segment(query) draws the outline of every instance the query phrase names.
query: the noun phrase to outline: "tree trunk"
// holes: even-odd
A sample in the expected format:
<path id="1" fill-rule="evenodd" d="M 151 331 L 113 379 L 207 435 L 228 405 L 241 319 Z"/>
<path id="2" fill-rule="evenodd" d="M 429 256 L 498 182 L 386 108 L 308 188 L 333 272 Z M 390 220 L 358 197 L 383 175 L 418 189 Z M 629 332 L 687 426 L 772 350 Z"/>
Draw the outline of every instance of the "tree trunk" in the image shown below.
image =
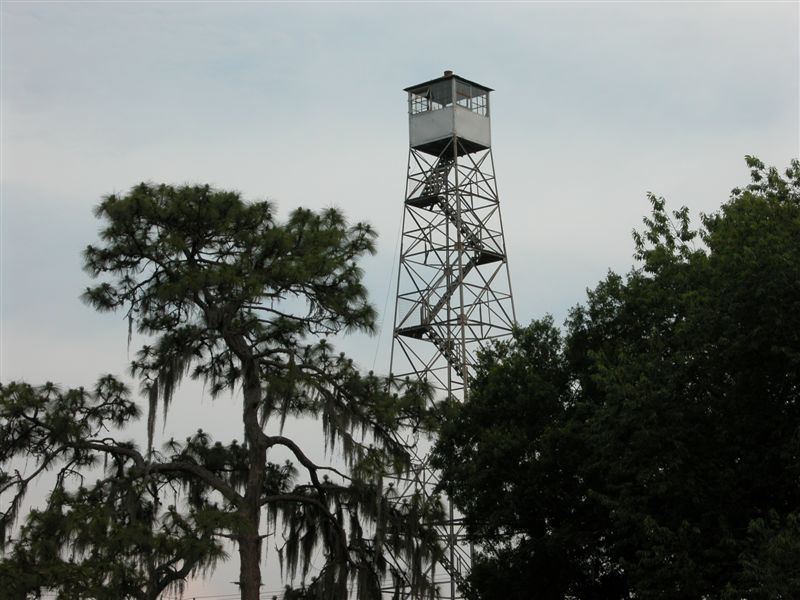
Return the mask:
<path id="1" fill-rule="evenodd" d="M 258 420 L 258 412 L 262 397 L 260 375 L 257 361 L 253 357 L 246 340 L 240 335 L 225 335 L 226 342 L 241 362 L 243 377 L 243 420 L 245 441 L 248 449 L 248 475 L 244 493 L 244 505 L 239 512 L 239 516 L 243 518 L 237 538 L 240 558 L 240 574 L 239 583 L 241 594 L 241 600 L 259 600 L 261 583 L 260 561 L 261 557 L 261 539 L 260 535 L 261 501 L 266 473 L 266 446 L 263 439 L 263 433 Z"/>
<path id="2" fill-rule="evenodd" d="M 249 451 L 250 459 L 248 482 L 245 493 L 245 507 L 240 513 L 244 520 L 238 538 L 240 561 L 240 574 L 239 581 L 241 593 L 241 600 L 260 600 L 261 576 L 260 566 L 261 554 L 260 519 L 261 514 L 260 497 L 260 491 L 263 487 L 264 473 L 264 451 L 259 451 L 257 441 L 249 439 L 250 445 Z"/>
<path id="3" fill-rule="evenodd" d="M 249 531 L 239 536 L 238 540 L 240 560 L 240 575 L 239 580 L 241 595 L 241 600 L 259 600 L 260 596 L 261 578 L 260 566 L 261 550 L 261 540 L 257 529 L 253 532 Z"/>
<path id="4" fill-rule="evenodd" d="M 240 539 L 240 583 L 242 600 L 260 600 L 261 574 L 260 568 L 261 552 L 260 522 L 262 506 L 261 501 L 266 473 L 266 448 L 263 441 L 263 433 L 258 420 L 258 411 L 261 400 L 261 387 L 256 362 L 251 358 L 243 363 L 244 369 L 243 401 L 243 419 L 245 438 L 248 445 L 249 470 L 244 497 L 246 523 Z"/>

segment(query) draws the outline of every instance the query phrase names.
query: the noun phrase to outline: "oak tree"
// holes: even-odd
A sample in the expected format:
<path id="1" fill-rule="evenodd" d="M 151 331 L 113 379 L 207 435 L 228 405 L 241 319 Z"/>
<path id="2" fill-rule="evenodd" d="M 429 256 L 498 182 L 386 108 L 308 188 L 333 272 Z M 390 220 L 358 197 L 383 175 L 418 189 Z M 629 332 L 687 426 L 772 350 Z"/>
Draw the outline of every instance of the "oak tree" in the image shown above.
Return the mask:
<path id="1" fill-rule="evenodd" d="M 703 216 L 700 229 L 692 229 L 686 208 L 669 213 L 664 200 L 651 195 L 652 211 L 643 231 L 634 234 L 638 264 L 626 277 L 610 273 L 570 315 L 562 332 L 547 318 L 517 331 L 513 341 L 499 345 L 483 357 L 467 404 L 451 407 L 437 447 L 437 463 L 444 471 L 443 482 L 465 514 L 471 538 L 483 549 L 470 577 L 472 598 L 800 598 L 800 213 L 800 162 L 794 160 L 784 175 L 749 156 L 751 184 L 735 191 L 718 212 Z"/>

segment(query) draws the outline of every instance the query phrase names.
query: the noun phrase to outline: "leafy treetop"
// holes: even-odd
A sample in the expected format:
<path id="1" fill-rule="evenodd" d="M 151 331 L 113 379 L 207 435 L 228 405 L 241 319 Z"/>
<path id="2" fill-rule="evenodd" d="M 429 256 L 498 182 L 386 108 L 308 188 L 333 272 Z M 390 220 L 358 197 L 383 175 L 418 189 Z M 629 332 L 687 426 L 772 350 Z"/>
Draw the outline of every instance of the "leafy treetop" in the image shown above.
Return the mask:
<path id="1" fill-rule="evenodd" d="M 433 461 L 444 470 L 442 481 L 465 514 L 470 537 L 484 548 L 470 576 L 471 598 L 529 598 L 532 589 L 542 598 L 800 598 L 800 351 L 800 162 L 794 159 L 784 175 L 749 156 L 752 184 L 736 190 L 718 212 L 703 216 L 700 230 L 691 229 L 687 208 L 668 213 L 664 199 L 651 195 L 652 212 L 642 232 L 633 234 L 639 266 L 624 277 L 610 273 L 571 314 L 562 333 L 548 317 L 516 332 L 513 342 L 499 345 L 482 358 L 468 404 L 450 407 Z"/>

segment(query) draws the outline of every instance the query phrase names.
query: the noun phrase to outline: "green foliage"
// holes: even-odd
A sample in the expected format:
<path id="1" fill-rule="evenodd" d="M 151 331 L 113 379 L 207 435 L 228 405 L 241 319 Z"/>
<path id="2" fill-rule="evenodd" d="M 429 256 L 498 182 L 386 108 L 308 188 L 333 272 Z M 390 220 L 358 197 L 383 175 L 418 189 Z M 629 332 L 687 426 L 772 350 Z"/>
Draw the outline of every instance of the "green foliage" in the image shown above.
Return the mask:
<path id="1" fill-rule="evenodd" d="M 748 597 L 760 599 L 784 599 L 795 598 L 800 595 L 800 532 L 800 515 L 794 512 L 782 517 L 772 509 L 766 517 L 754 519 L 748 526 L 748 535 L 750 543 L 741 558 L 744 569 L 742 590 L 732 589 L 729 596 L 734 598 L 743 591 L 747 592 Z"/>
<path id="2" fill-rule="evenodd" d="M 297 388 L 318 386 L 318 374 L 328 375 L 322 368 L 309 371 L 307 364 L 333 360 L 324 341 L 315 345 L 300 344 L 306 335 L 335 333 L 343 329 L 372 329 L 374 318 L 356 261 L 364 253 L 373 251 L 374 232 L 366 225 L 347 226 L 341 214 L 332 209 L 320 214 L 301 209 L 294 211 L 285 225 L 276 222 L 269 202 L 245 204 L 236 193 L 217 191 L 205 186 L 175 188 L 142 184 L 125 196 L 109 195 L 95 211 L 107 223 L 100 233 L 104 245 L 86 247 L 85 256 L 86 270 L 95 277 L 106 273 L 113 278 L 87 290 L 83 298 L 98 310 L 125 310 L 132 326 L 156 338 L 155 344 L 143 346 L 133 366 L 134 374 L 141 377 L 154 402 L 161 397 L 166 409 L 176 385 L 191 367 L 193 376 L 207 379 L 213 394 L 233 388 L 242 377 L 241 355 L 248 349 L 230 345 L 234 337 L 249 347 L 250 358 L 257 361 L 267 392 L 261 410 L 316 414 L 317 402 L 303 403 L 306 398 Z M 343 370 L 352 365 L 341 364 L 333 365 Z"/>
<path id="3" fill-rule="evenodd" d="M 30 475 L 3 472 L 2 492 L 16 492 L 2 519 L 3 531 L 8 530 L 16 519 L 26 488 L 46 469 L 58 470 L 58 477 L 44 509 L 29 512 L 7 558 L 0 563 L 0 587 L 12 598 L 25 598 L 44 589 L 57 590 L 59 598 L 130 598 L 154 600 L 165 590 L 180 589 L 186 576 L 214 565 L 225 554 L 213 535 L 219 524 L 209 508 L 197 505 L 184 515 L 173 506 L 161 509 L 156 481 L 143 477 L 131 479 L 132 472 L 142 473 L 145 464 L 132 443 L 118 443 L 105 436 L 108 426 L 122 426 L 140 414 L 124 385 L 108 375 L 100 380 L 94 390 L 74 389 L 64 392 L 50 383 L 37 389 L 27 384 L 0 385 L 0 450 L 5 462 L 19 456 L 37 464 Z M 87 468 L 99 466 L 100 456 L 114 450 L 103 480 L 86 484 Z M 133 460 L 134 464 L 126 469 L 126 462 Z"/>
<path id="4" fill-rule="evenodd" d="M 643 232 L 633 234 L 640 266 L 624 277 L 611 273 L 589 295 L 586 304 L 573 309 L 562 336 L 548 319 L 535 322 L 483 357 L 468 404 L 454 408 L 441 433 L 436 461 L 444 470 L 443 484 L 466 514 L 470 534 L 483 550 L 470 579 L 472 597 L 479 598 L 536 598 L 791 598 L 799 595 L 796 567 L 800 562 L 796 507 L 800 506 L 800 208 L 800 163 L 794 160 L 784 176 L 749 156 L 752 184 L 735 192 L 719 212 L 703 216 L 700 231 L 691 230 L 687 208 L 668 214 L 664 200 L 651 195 L 652 212 Z"/>
<path id="5" fill-rule="evenodd" d="M 63 462 L 76 469 L 95 465 L 97 459 L 88 440 L 98 438 L 107 426 L 123 426 L 139 415 L 139 409 L 129 398 L 129 393 L 123 384 L 110 376 L 102 377 L 92 392 L 83 388 L 62 391 L 54 384 L 48 383 L 38 388 L 23 383 L 0 384 L 0 456 L 5 464 L 16 456 L 24 456 L 36 462 L 39 467 L 26 477 L 15 468 L 14 472 L 0 471 L 0 492 L 20 491 L 13 498 L 11 504 L 0 516 L 0 526 L 5 533 L 18 516 L 19 506 L 30 483 L 43 472 Z M 59 485 L 64 485 L 60 478 Z"/>
<path id="6" fill-rule="evenodd" d="M 120 490 L 102 483 L 66 495 L 75 516 L 93 493 L 109 500 L 105 531 L 141 537 L 119 561 L 126 574 L 153 576 L 149 566 L 136 558 L 146 552 L 155 559 L 182 556 L 189 570 L 210 567 L 219 556 L 218 536 L 230 538 L 238 545 L 242 598 L 258 599 L 264 522 L 270 531 L 282 526 L 284 543 L 278 550 L 287 574 L 302 578 L 308 598 L 347 598 L 351 586 L 360 598 L 374 598 L 381 580 L 406 578 L 384 559 L 387 550 L 416 567 L 410 575 L 415 593 L 432 593 L 423 566 L 437 559 L 439 549 L 429 529 L 419 523 L 441 518 L 441 504 L 417 497 L 405 503 L 392 500 L 392 490 L 383 484 L 384 473 L 406 470 L 411 458 L 397 431 L 405 428 L 432 427 L 427 386 L 360 373 L 350 359 L 334 352 L 326 337 L 341 332 L 373 329 L 375 312 L 368 302 L 357 260 L 373 250 L 375 234 L 366 224 L 348 225 L 338 211 L 295 210 L 284 223 L 277 221 L 269 202 L 245 203 L 238 194 L 200 186 L 140 185 L 126 194 L 106 196 L 95 212 L 104 222 L 99 244 L 86 247 L 85 269 L 101 282 L 85 291 L 84 299 L 98 310 L 125 311 L 131 336 L 134 328 L 151 341 L 137 352 L 131 368 L 148 400 L 148 445 L 144 451 L 102 435 L 103 424 L 121 425 L 136 415 L 135 405 L 120 391 L 127 414 L 100 414 L 93 430 L 81 429 L 82 411 L 67 410 L 58 424 L 39 423 L 36 403 L 17 407 L 3 396 L 4 427 L 13 432 L 18 445 L 4 459 L 25 453 L 42 436 L 50 441 L 36 458 L 42 469 L 60 464 L 65 474 L 105 456 Z M 183 441 L 169 440 L 160 451 L 152 447 L 156 411 L 161 404 L 165 417 L 172 397 L 185 376 L 202 380 L 213 395 L 226 391 L 241 395 L 243 442 L 222 443 L 203 430 Z M 342 453 L 349 472 L 313 462 L 295 441 L 281 434 L 267 435 L 266 426 L 293 417 L 311 417 L 320 422 L 329 450 Z M 145 490 L 152 509 L 139 530 L 117 520 L 123 499 L 136 495 L 135 490 Z M 40 522 L 61 522 L 60 503 L 53 497 L 43 515 L 33 514 L 15 548 L 16 556 L 26 557 L 26 537 Z M 6 484 L 17 492 L 6 525 L 14 518 L 28 481 L 20 476 Z M 56 414 L 64 400 L 30 388 L 32 395 Z M 185 515 L 160 503 L 165 490 L 180 494 Z M 90 557 L 103 556 L 103 541 L 97 535 L 84 543 Z M 326 558 L 320 573 L 311 573 L 311 557 L 319 549 Z M 288 452 L 294 460 L 277 465 L 268 459 L 276 451 Z M 73 530 L 65 529 L 61 539 L 77 547 Z M 112 586 L 122 598 L 128 590 L 122 583 Z"/>

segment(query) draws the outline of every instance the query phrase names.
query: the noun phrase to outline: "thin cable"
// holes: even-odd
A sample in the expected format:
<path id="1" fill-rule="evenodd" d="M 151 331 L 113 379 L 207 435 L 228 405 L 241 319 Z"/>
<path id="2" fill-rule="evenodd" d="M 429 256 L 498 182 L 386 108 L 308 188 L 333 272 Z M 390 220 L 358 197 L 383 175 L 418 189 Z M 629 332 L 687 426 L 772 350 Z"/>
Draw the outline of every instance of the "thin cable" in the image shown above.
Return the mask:
<path id="1" fill-rule="evenodd" d="M 380 347 L 383 328 L 386 317 L 389 299 L 395 278 L 395 267 L 400 241 L 402 231 L 402 219 L 398 226 L 390 271 L 390 279 L 388 283 L 382 316 L 380 323 L 374 357 L 373 359 L 372 370 L 374 372 Z"/>

